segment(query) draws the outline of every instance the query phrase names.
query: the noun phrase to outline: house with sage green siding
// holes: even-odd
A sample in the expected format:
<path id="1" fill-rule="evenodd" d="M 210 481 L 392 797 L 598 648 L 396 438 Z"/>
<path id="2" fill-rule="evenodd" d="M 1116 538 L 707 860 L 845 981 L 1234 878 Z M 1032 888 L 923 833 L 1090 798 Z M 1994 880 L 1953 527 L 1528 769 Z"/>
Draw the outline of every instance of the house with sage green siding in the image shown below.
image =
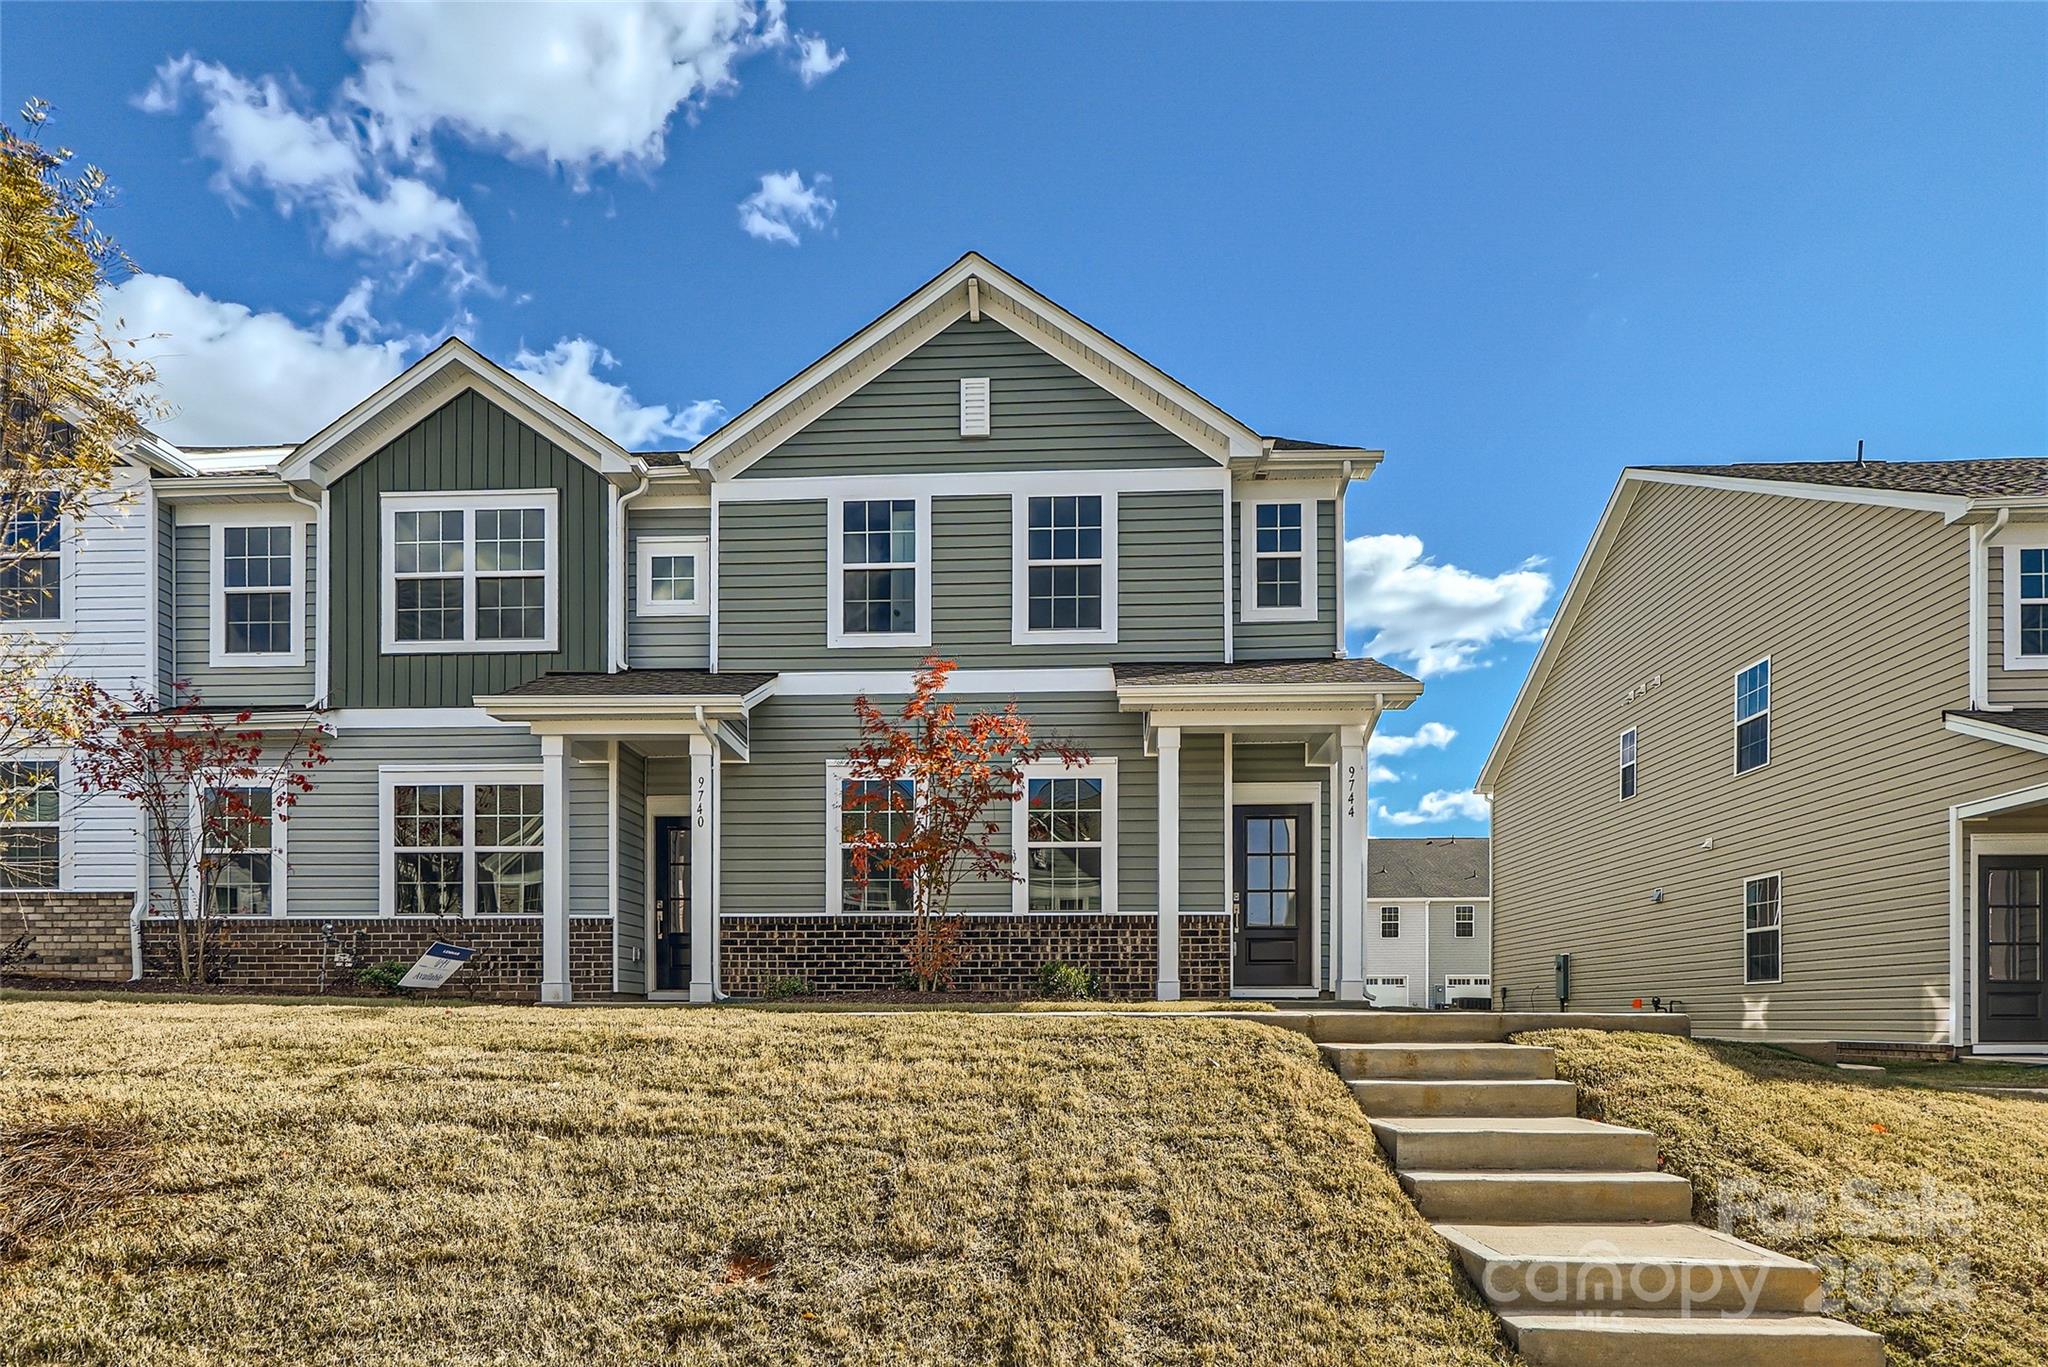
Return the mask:
<path id="1" fill-rule="evenodd" d="M 980 256 L 968 254 L 688 451 L 634 452 L 453 339 L 302 442 L 261 450 L 137 444 L 133 499 L 108 519 L 68 518 L 59 532 L 67 604 L 127 623 L 109 668 L 149 682 L 188 681 L 210 709 L 250 709 L 268 731 L 322 725 L 332 758 L 287 820 L 267 824 L 219 894 L 233 923 L 221 978 L 242 987 L 313 988 L 444 941 L 477 951 L 448 990 L 546 1002 L 753 997 L 797 981 L 818 993 L 890 990 L 903 975 L 907 896 L 900 882 L 853 879 L 844 840 L 865 809 L 844 809 L 856 695 L 900 701 L 927 656 L 958 663 L 948 696 L 969 710 L 1008 704 L 1087 753 L 1084 767 L 1030 769 L 1018 809 L 995 814 L 1019 876 L 964 887 L 965 989 L 1025 994 L 1049 962 L 1078 965 L 1119 997 L 1366 996 L 1365 742 L 1381 715 L 1420 696 L 1415 679 L 1344 651 L 1343 497 L 1381 461 L 1378 450 L 1265 436 Z M 154 976 L 171 952 L 161 885 L 142 860 L 132 812 L 73 793 L 63 756 L 5 778 L 47 792 L 48 827 L 8 834 L 48 856 L 1 896 L 78 976 Z M 115 545 L 133 568 L 100 584 L 89 569 Z M 56 615 L 11 629 L 67 630 Z"/>
<path id="2" fill-rule="evenodd" d="M 1750 464 L 1625 470 L 1479 780 L 1492 799 L 1493 989 L 1508 1008 L 1625 1009 L 1638 1000 L 1682 1003 L 1698 1033 L 1880 1053 L 2041 1052 L 2048 1043 L 2042 936 L 2048 885 L 2048 459 Z"/>

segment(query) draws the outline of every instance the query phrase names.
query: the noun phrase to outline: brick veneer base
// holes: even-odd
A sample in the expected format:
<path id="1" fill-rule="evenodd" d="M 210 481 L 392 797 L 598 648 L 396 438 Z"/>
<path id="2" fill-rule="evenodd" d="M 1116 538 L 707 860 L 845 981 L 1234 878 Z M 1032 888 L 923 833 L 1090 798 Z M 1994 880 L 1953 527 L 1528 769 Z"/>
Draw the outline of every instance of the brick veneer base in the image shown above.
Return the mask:
<path id="1" fill-rule="evenodd" d="M 324 944 L 319 918 L 221 921 L 218 958 L 212 977 L 218 984 L 255 991 L 312 992 L 321 989 L 323 957 L 338 955 L 360 967 L 398 961 L 409 964 L 437 939 L 477 950 L 476 956 L 458 971 L 447 987 L 418 995 L 532 1002 L 538 999 L 541 970 L 541 922 L 537 919 L 334 919 L 336 944 Z M 608 918 L 572 918 L 570 925 L 570 968 L 572 997 L 585 1000 L 611 996 L 613 922 Z M 176 976 L 175 926 L 165 921 L 144 921 L 143 946 L 147 977 Z M 328 957 L 325 984 L 327 991 L 345 993 L 353 989 L 352 967 Z"/>
<path id="2" fill-rule="evenodd" d="M 965 917 L 962 925 L 967 957 L 955 980 L 959 991 L 1034 995 L 1041 966 L 1058 960 L 1093 972 L 1105 998 L 1149 998 L 1157 995 L 1158 923 L 1152 915 L 1050 915 Z M 904 917 L 790 916 L 729 918 L 721 923 L 720 972 L 722 990 L 737 997 L 762 996 L 777 979 L 802 979 L 816 993 L 828 995 L 890 991 L 900 986 L 910 925 Z M 1224 996 L 1228 982 L 1229 920 L 1219 916 L 1182 918 L 1181 972 L 1184 996 Z"/>
<path id="3" fill-rule="evenodd" d="M 21 892 L 0 894 L 0 947 L 25 931 L 29 936 L 28 961 L 7 966 L 7 973 L 95 981 L 126 981 L 133 975 L 130 918 L 135 899 L 133 892 L 109 893 Z"/>

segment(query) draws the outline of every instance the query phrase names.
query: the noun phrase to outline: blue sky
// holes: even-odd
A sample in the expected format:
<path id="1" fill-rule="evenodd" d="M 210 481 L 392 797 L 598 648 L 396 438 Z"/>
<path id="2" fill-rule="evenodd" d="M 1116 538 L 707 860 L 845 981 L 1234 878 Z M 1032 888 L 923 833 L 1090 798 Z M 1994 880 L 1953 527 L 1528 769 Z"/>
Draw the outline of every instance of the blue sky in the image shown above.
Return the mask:
<path id="1" fill-rule="evenodd" d="M 386 9 L 312 5 L 49 5 L 9 3 L 0 75 L 10 106 L 33 94 L 57 105 L 54 135 L 108 169 L 122 196 L 105 220 L 144 272 L 116 301 L 132 329 L 153 334 L 184 442 L 297 439 L 454 329 L 639 446 L 673 446 L 749 403 L 967 249 L 978 248 L 1263 431 L 1384 447 L 1387 464 L 1349 498 L 1352 643 L 1427 675 L 1427 698 L 1385 731 L 1422 742 L 1382 749 L 1375 828 L 1384 834 L 1479 831 L 1468 790 L 1618 469 L 1627 463 L 1848 457 L 1861 437 L 1878 459 L 2048 454 L 2048 9 L 2040 6 L 792 6 Z"/>

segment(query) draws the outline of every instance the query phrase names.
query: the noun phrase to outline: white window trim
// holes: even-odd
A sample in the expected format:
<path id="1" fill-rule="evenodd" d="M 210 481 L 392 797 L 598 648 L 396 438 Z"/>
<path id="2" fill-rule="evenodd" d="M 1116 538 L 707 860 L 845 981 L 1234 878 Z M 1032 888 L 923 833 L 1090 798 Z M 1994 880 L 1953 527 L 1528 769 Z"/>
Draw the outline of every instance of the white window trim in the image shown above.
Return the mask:
<path id="1" fill-rule="evenodd" d="M 1453 938 L 1477 939 L 1476 904 L 1453 904 Z M 1468 921 L 1461 913 L 1471 913 Z M 1469 933 L 1463 928 L 1469 925 Z"/>
<path id="2" fill-rule="evenodd" d="M 1403 908 L 1396 904 L 1380 904 L 1379 910 L 1378 935 L 1374 938 L 1387 939 L 1400 939 L 1402 934 Z M 1390 911 L 1394 913 L 1393 924 L 1395 934 L 1389 935 L 1386 930 L 1388 923 L 1387 915 Z"/>
<path id="3" fill-rule="evenodd" d="M 2048 549 L 2048 533 L 2020 533 L 2001 536 L 1995 544 L 2000 548 L 2002 565 L 2002 643 L 2003 667 L 2009 671 L 2048 670 L 2048 654 L 2025 655 L 2021 649 L 2020 551 L 2031 549 Z"/>
<path id="4" fill-rule="evenodd" d="M 1012 912 L 1018 915 L 1079 916 L 1118 914 L 1118 810 L 1120 803 L 1117 763 L 1114 757 L 1097 757 L 1073 766 L 1057 760 L 1034 762 L 1020 766 L 1020 781 L 1013 805 L 1011 838 L 1012 852 Z M 1100 777 L 1103 788 L 1102 868 L 1103 904 L 1098 912 L 1065 911 L 1031 912 L 1029 902 L 1028 796 L 1030 779 Z"/>
<path id="5" fill-rule="evenodd" d="M 707 582 L 709 575 L 709 537 L 701 535 L 641 535 L 636 538 L 636 615 L 644 617 L 708 616 L 710 609 Z M 657 601 L 652 596 L 652 563 L 658 557 L 694 556 L 693 596 L 687 601 Z"/>
<path id="6" fill-rule="evenodd" d="M 1740 914 L 1742 937 L 1742 968 L 1744 985 L 1773 985 L 1782 983 L 1785 954 L 1785 944 L 1783 934 L 1785 919 L 1785 899 L 1782 875 L 1776 871 L 1745 877 L 1742 885 Z M 1774 930 L 1778 936 L 1777 975 L 1767 979 L 1749 977 L 1749 949 L 1751 936 Z M 1773 926 L 1752 928 L 1748 925 L 1748 891 L 1752 884 L 1766 880 L 1775 882 L 1777 920 Z"/>
<path id="7" fill-rule="evenodd" d="M 265 915 L 216 916 L 209 919 L 255 921 L 280 918 L 288 915 L 288 822 L 278 817 L 285 791 L 281 776 L 270 785 L 272 793 L 271 842 L 268 850 L 271 860 L 271 910 Z M 196 775 L 187 791 L 188 825 L 193 847 L 190 852 L 195 862 L 207 853 L 203 847 L 205 835 L 202 804 L 206 793 L 220 789 L 261 789 L 266 785 L 258 778 L 229 779 L 217 773 Z M 201 889 L 195 868 L 188 877 L 187 912 L 196 918 L 199 914 Z"/>
<path id="8" fill-rule="evenodd" d="M 825 790 L 825 864 L 824 913 L 836 916 L 910 916 L 910 911 L 883 910 L 847 912 L 842 909 L 843 882 L 841 873 L 843 800 L 842 785 L 856 779 L 855 767 L 847 761 L 828 761 L 826 767 Z"/>
<path id="9" fill-rule="evenodd" d="M 515 764 L 453 767 L 433 766 L 378 766 L 379 909 L 376 914 L 379 919 L 399 920 L 396 908 L 395 790 L 398 786 L 459 784 L 464 787 L 463 830 L 462 919 L 511 921 L 540 919 L 527 913 L 480 913 L 476 908 L 476 817 L 474 790 L 478 784 L 513 784 L 542 786 L 545 800 L 546 776 L 544 765 Z M 545 873 L 553 861 L 566 857 L 544 820 L 541 850 L 543 861 L 543 918 L 553 910 L 544 903 L 551 882 Z M 414 922 L 433 918 L 406 917 Z"/>
<path id="10" fill-rule="evenodd" d="M 35 747 L 7 756 L 7 763 L 53 765 L 55 770 L 54 786 L 57 799 L 57 816 L 54 822 L 29 821 L 0 818 L 0 830 L 52 828 L 57 838 L 56 881 L 47 885 L 28 885 L 0 890 L 0 899 L 16 894 L 56 892 L 68 889 L 70 882 L 69 855 L 72 843 L 72 833 L 68 828 L 69 805 L 66 800 L 67 762 L 60 753 L 46 748 Z"/>
<path id="11" fill-rule="evenodd" d="M 826 590 L 826 644 L 829 649 L 874 649 L 896 647 L 927 647 L 931 644 L 932 558 L 930 493 L 878 494 L 871 498 L 852 497 L 850 501 L 907 500 L 913 502 L 917 554 L 914 562 L 917 629 L 911 632 L 879 633 L 848 633 L 844 631 L 843 507 L 850 497 L 836 494 L 828 499 L 826 520 L 828 567 Z"/>
<path id="12" fill-rule="evenodd" d="M 306 540 L 309 523 L 302 508 L 242 512 L 218 516 L 209 523 L 209 665 L 214 668 L 259 668 L 302 667 L 306 659 Z M 285 652 L 231 653 L 226 648 L 226 600 L 229 592 L 224 573 L 225 530 L 230 527 L 284 527 L 292 535 L 290 598 L 291 649 Z M 233 590 L 237 592 L 269 592 L 275 589 Z"/>
<path id="13" fill-rule="evenodd" d="M 1617 741 L 1617 800 L 1624 803 L 1640 793 L 1638 761 L 1639 737 L 1637 728 L 1631 727 L 1621 731 Z M 1624 777 L 1629 789 L 1624 792 Z"/>
<path id="14" fill-rule="evenodd" d="M 1318 500 L 1313 497 L 1279 497 L 1248 495 L 1239 500 L 1240 622 L 1312 622 L 1318 619 L 1321 550 L 1319 531 Z M 1256 532 L 1257 508 L 1263 505 L 1293 505 L 1300 509 L 1302 533 L 1301 568 L 1302 601 L 1298 606 L 1261 608 L 1257 602 L 1257 568 Z"/>
<path id="15" fill-rule="evenodd" d="M 521 490 L 389 492 L 381 494 L 381 532 L 379 574 L 383 652 L 387 654 L 506 653 L 554 653 L 558 648 L 560 536 L 559 491 L 552 489 Z M 480 510 L 541 507 L 544 513 L 545 561 L 542 572 L 544 636 L 538 640 L 476 640 L 478 570 L 475 563 L 475 514 Z M 463 515 L 464 550 L 463 581 L 463 634 L 459 640 L 399 642 L 396 632 L 395 518 L 399 511 L 460 511 Z"/>
<path id="16" fill-rule="evenodd" d="M 1768 654 L 1737 669 L 1731 677 L 1731 740 L 1732 744 L 1731 771 L 1737 778 L 1770 767 L 1776 756 L 1774 729 L 1772 723 L 1776 692 L 1776 677 Z M 1766 667 L 1767 704 L 1763 709 L 1749 717 L 1740 715 L 1740 682 L 1742 675 L 1759 665 Z M 1741 767 L 1740 729 L 1744 723 L 1761 716 L 1765 721 L 1766 755 L 1764 762 L 1747 769 Z"/>
<path id="17" fill-rule="evenodd" d="M 1012 644 L 1114 644 L 1118 638 L 1118 494 L 1114 491 L 1083 490 L 1071 494 L 1076 497 L 1100 497 L 1102 509 L 1102 627 L 1093 629 L 1030 629 L 1029 624 L 1029 505 L 1032 497 L 1068 496 L 1069 490 L 1049 487 L 1045 492 L 1012 494 L 1012 572 L 1013 604 Z"/>
<path id="18" fill-rule="evenodd" d="M 59 615 L 49 618 L 0 618 L 0 633 L 63 633 L 73 628 L 75 613 L 75 579 L 74 546 L 80 534 L 80 519 L 73 506 L 79 499 L 60 500 L 58 544 Z"/>

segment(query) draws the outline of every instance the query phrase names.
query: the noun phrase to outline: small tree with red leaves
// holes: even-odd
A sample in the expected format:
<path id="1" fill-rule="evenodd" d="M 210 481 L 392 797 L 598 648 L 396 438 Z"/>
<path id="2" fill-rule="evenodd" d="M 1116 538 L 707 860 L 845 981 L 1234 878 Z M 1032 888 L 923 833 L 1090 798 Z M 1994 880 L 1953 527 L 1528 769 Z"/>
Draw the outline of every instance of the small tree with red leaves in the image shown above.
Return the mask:
<path id="1" fill-rule="evenodd" d="M 221 919 L 259 905 L 268 910 L 270 869 L 257 870 L 249 851 L 273 849 L 272 824 L 286 822 L 295 803 L 312 789 L 311 773 L 329 760 L 318 718 L 304 720 L 288 731 L 254 726 L 251 710 L 222 715 L 204 710 L 199 695 L 179 681 L 164 698 L 139 687 L 123 699 L 104 695 L 97 716 L 74 743 L 74 766 L 84 793 L 113 795 L 133 803 L 144 825 L 146 845 L 153 862 L 150 911 L 174 920 L 180 981 L 204 984 L 215 969 Z"/>
<path id="2" fill-rule="evenodd" d="M 1060 740 L 1038 741 L 1013 700 L 1004 709 L 960 718 L 954 705 L 939 698 L 957 666 L 951 661 L 928 656 L 899 715 L 888 717 L 863 694 L 854 701 L 861 739 L 847 751 L 848 781 L 842 800 L 842 840 L 850 861 L 850 887 L 860 894 L 878 877 L 898 885 L 911 913 L 912 935 L 905 950 L 910 972 L 922 990 L 947 990 L 965 956 L 958 919 L 951 909 L 952 894 L 961 881 L 1018 880 L 1013 852 L 996 841 L 1002 829 L 994 814 L 1017 799 L 1024 783 L 1022 766 L 1054 756 L 1070 768 L 1088 762 L 1087 754 Z"/>

